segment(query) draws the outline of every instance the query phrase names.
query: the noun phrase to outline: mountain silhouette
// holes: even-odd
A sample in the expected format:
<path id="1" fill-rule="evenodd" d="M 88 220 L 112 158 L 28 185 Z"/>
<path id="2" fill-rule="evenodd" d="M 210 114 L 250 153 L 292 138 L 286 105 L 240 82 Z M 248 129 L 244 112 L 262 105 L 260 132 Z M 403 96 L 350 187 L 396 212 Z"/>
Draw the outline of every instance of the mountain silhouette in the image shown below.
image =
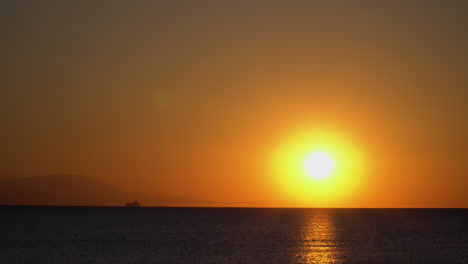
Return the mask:
<path id="1" fill-rule="evenodd" d="M 126 192 L 113 187 L 103 182 L 79 175 L 48 175 L 39 177 L 19 178 L 0 181 L 0 205 L 56 205 L 79 206 L 122 206 L 127 202 L 138 200 L 144 206 L 214 206 L 214 203 L 209 201 L 187 197 L 178 196 L 152 195 L 137 193 Z"/>

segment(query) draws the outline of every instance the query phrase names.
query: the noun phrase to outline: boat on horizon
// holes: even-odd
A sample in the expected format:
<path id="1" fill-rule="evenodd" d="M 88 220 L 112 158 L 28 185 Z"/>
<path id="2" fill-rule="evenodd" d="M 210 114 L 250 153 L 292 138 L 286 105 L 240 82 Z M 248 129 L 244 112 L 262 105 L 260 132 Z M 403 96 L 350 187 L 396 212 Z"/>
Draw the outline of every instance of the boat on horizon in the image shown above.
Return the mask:
<path id="1" fill-rule="evenodd" d="M 130 202 L 125 204 L 125 207 L 141 207 L 140 203 L 137 201 L 133 201 L 135 202 Z"/>

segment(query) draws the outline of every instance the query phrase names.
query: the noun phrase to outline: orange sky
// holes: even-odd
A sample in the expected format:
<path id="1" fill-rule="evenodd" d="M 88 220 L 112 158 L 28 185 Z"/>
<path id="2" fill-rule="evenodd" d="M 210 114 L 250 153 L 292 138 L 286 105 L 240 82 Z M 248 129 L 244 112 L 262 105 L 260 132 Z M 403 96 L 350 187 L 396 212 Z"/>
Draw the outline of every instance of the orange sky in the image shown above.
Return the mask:
<path id="1" fill-rule="evenodd" d="M 190 196 L 217 201 L 239 202 L 252 201 L 268 206 L 397 207 L 468 207 L 468 103 L 468 34 L 468 4 L 461 1 L 285 1 L 116 1 L 100 3 L 42 1 L 0 2 L 1 66 L 0 113 L 0 179 L 59 173 L 83 174 L 129 191 Z M 303 147 L 314 141 L 317 133 L 328 134 L 321 144 L 342 156 L 336 165 L 343 180 L 328 188 L 327 198 L 321 197 L 316 185 L 299 180 L 293 169 L 284 169 L 291 144 Z M 345 172 L 345 164 L 353 162 L 358 155 L 360 159 Z"/>

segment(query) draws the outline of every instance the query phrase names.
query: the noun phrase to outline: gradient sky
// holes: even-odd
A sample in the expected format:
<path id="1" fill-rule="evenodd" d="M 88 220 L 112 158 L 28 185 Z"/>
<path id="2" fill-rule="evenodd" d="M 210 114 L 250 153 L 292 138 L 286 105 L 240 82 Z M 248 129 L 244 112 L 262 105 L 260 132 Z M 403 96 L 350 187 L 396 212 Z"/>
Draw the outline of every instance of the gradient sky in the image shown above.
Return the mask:
<path id="1" fill-rule="evenodd" d="M 264 206 L 301 205 L 348 207 L 468 207 L 468 1 L 222 1 L 12 1 L 0 1 L 0 179 L 60 173 L 83 174 L 129 191 L 190 196 L 218 201 L 265 201 Z M 321 202 L 319 198 L 298 200 L 288 194 L 292 188 L 287 175 L 277 176 L 270 158 L 291 141 L 313 131 L 328 131 L 363 154 L 361 185 L 347 196 L 332 202 Z M 291 201 L 285 204 L 271 201 Z"/>

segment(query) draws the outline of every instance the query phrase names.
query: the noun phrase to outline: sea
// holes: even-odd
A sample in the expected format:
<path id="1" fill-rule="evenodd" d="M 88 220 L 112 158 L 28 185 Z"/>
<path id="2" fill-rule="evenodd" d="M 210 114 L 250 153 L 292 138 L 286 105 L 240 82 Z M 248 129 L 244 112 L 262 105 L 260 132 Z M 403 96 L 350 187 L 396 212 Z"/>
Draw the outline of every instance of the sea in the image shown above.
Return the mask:
<path id="1" fill-rule="evenodd" d="M 316 209 L 294 208 L 183 208 L 149 207 L 132 208 L 118 207 L 57 207 L 35 206 L 0 206 L 0 264 L 42 263 L 46 264 L 63 263 L 71 264 L 78 263 L 127 264 L 136 263 L 199 264 L 220 263 L 277 263 L 281 264 L 300 263 L 468 263 L 468 209 Z"/>

